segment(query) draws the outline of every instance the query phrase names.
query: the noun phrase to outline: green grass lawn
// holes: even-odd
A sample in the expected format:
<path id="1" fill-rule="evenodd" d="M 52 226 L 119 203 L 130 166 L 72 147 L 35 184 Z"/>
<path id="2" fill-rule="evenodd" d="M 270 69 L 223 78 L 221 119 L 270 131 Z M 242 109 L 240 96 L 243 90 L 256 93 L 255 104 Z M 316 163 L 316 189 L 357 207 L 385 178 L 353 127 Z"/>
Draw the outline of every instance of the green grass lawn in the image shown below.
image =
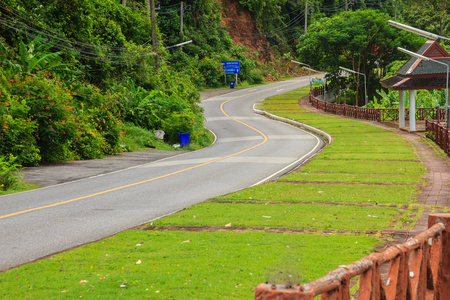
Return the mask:
<path id="1" fill-rule="evenodd" d="M 139 230 L 130 230 L 98 242 L 2 273 L 0 277 L 0 294 L 2 299 L 156 299 L 253 299 L 255 286 L 262 282 L 307 282 L 326 273 L 341 264 L 349 263 L 370 253 L 374 244 L 379 243 L 374 237 L 350 236 L 284 234 L 257 232 L 204 232 L 168 231 L 158 232 Z"/>
<path id="2" fill-rule="evenodd" d="M 402 229 L 411 228 L 424 208 L 414 204 L 423 185 L 426 171 L 411 145 L 395 134 L 362 122 L 308 112 L 295 104 L 299 98 L 307 95 L 309 87 L 268 99 L 258 106 L 283 117 L 294 119 L 324 130 L 334 137 L 334 142 L 304 166 L 288 175 L 264 184 L 219 197 L 155 221 L 142 229 L 123 232 L 109 238 L 33 263 L 0 273 L 0 294 L 3 299 L 77 299 L 81 298 L 166 299 L 254 299 L 254 287 L 263 282 L 280 283 L 304 283 L 319 278 L 338 266 L 360 259 L 371 252 L 381 243 L 375 235 L 356 234 L 355 231 L 377 231 L 388 228 Z M 304 229 L 315 234 L 297 234 L 293 231 Z M 269 231 L 274 228 L 278 229 L 277 233 Z"/>
<path id="3" fill-rule="evenodd" d="M 378 203 L 383 204 L 407 204 L 413 199 L 419 190 L 418 186 L 402 185 L 384 185 L 380 186 L 376 185 L 352 184 L 317 184 L 276 182 L 273 182 L 262 185 L 256 186 L 217 198 L 222 200 L 245 200 L 250 199 L 254 201 L 277 202 L 298 202 L 345 203 L 374 204 Z"/>
<path id="4" fill-rule="evenodd" d="M 198 227 L 203 226 L 223 226 L 227 224 L 237 227 L 252 227 L 298 229 L 333 230 L 364 231 L 380 230 L 390 227 L 391 223 L 398 215 L 398 209 L 390 207 L 379 207 L 373 206 L 367 207 L 340 205 L 282 204 L 270 205 L 235 203 L 204 203 L 189 208 L 178 213 L 165 218 L 154 221 L 152 226 L 194 226 Z"/>

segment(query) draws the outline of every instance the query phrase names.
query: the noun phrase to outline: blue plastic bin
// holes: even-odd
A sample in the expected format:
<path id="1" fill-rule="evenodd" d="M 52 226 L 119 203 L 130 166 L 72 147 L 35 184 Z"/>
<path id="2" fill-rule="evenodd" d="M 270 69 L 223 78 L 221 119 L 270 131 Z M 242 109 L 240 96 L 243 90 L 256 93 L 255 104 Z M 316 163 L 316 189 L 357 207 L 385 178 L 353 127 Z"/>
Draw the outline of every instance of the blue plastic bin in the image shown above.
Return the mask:
<path id="1" fill-rule="evenodd" d="M 189 146 L 190 142 L 190 133 L 178 133 L 178 134 L 180 138 L 181 148 L 183 148 L 187 146 Z"/>
<path id="2" fill-rule="evenodd" d="M 230 81 L 230 88 L 233 89 L 235 88 L 235 81 Z"/>

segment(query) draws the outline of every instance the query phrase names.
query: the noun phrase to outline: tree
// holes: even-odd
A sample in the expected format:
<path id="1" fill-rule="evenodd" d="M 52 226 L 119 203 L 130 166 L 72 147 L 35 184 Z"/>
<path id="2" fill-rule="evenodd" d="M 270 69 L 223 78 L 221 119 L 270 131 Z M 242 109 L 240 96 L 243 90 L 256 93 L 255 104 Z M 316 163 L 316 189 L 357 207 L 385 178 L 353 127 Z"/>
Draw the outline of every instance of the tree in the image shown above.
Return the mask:
<path id="1" fill-rule="evenodd" d="M 365 74 L 367 79 L 369 100 L 379 86 L 379 79 L 385 75 L 387 65 L 396 60 L 402 55 L 395 49 L 399 46 L 415 50 L 420 46 L 424 39 L 412 34 L 391 27 L 387 23 L 389 15 L 372 10 L 359 10 L 355 11 L 343 12 L 332 17 L 322 19 L 313 23 L 306 34 L 300 38 L 300 42 L 297 47 L 300 61 L 310 64 L 315 68 L 323 69 L 330 73 L 328 77 L 331 79 L 331 87 L 336 91 L 348 83 L 352 84 L 357 92 L 363 93 L 364 85 L 362 76 L 356 74 L 351 82 L 346 82 L 345 78 L 339 77 L 339 65 Z"/>
<path id="2" fill-rule="evenodd" d="M 405 22 L 421 29 L 439 34 L 447 37 L 450 32 L 450 1 L 446 0 L 404 0 L 401 17 L 403 17 Z"/>

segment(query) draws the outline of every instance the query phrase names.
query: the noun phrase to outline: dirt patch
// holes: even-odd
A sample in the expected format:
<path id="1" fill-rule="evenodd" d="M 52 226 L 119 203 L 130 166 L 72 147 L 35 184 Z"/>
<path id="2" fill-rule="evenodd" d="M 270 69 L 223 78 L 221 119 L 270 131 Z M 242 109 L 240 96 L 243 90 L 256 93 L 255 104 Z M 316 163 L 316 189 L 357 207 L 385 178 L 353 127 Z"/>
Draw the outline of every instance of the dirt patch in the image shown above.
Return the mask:
<path id="1" fill-rule="evenodd" d="M 141 230 L 150 231 L 177 231 L 200 232 L 215 232 L 219 231 L 232 232 L 258 232 L 277 233 L 300 234 L 321 234 L 328 235 L 326 234 L 345 235 L 375 235 L 386 236 L 386 239 L 392 239 L 395 235 L 397 240 L 405 240 L 411 235 L 410 231 L 389 230 L 375 231 L 349 231 L 314 229 L 300 229 L 278 228 L 249 227 L 244 227 L 206 226 L 180 226 L 164 227 L 150 226 L 141 228 Z"/>
<path id="2" fill-rule="evenodd" d="M 221 25 L 228 28 L 229 34 L 235 44 L 244 46 L 251 50 L 252 52 L 257 53 L 257 60 L 264 63 L 271 62 L 275 62 L 275 59 L 272 53 L 264 50 L 270 48 L 266 38 L 256 27 L 256 23 L 253 19 L 249 11 L 245 8 L 241 7 L 237 1 L 229 1 L 221 0 L 222 6 L 222 16 Z"/>

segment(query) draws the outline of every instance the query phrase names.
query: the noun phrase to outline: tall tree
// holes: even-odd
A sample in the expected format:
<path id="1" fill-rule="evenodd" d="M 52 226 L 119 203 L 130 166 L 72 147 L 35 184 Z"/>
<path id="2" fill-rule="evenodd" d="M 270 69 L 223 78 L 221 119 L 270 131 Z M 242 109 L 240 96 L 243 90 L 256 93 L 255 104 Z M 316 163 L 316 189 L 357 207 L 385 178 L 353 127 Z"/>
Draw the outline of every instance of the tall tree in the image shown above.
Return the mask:
<path id="1" fill-rule="evenodd" d="M 404 0 L 403 4 L 401 17 L 408 23 L 413 26 L 445 36 L 450 35 L 450 1 L 446 0 Z"/>
<path id="2" fill-rule="evenodd" d="M 387 22 L 389 15 L 372 10 L 360 10 L 343 12 L 332 17 L 322 19 L 312 24 L 307 34 L 301 37 L 298 47 L 299 60 L 318 68 L 323 69 L 330 73 L 332 84 L 336 90 L 340 89 L 344 84 L 345 79 L 339 77 L 339 65 L 367 75 L 368 95 L 374 94 L 375 89 L 379 89 L 379 79 L 384 76 L 386 66 L 393 61 L 397 60 L 400 55 L 395 49 L 399 46 L 415 50 L 420 46 L 424 39 L 389 26 Z M 352 77 L 357 91 L 363 92 L 364 85 L 362 76 L 357 75 Z"/>

